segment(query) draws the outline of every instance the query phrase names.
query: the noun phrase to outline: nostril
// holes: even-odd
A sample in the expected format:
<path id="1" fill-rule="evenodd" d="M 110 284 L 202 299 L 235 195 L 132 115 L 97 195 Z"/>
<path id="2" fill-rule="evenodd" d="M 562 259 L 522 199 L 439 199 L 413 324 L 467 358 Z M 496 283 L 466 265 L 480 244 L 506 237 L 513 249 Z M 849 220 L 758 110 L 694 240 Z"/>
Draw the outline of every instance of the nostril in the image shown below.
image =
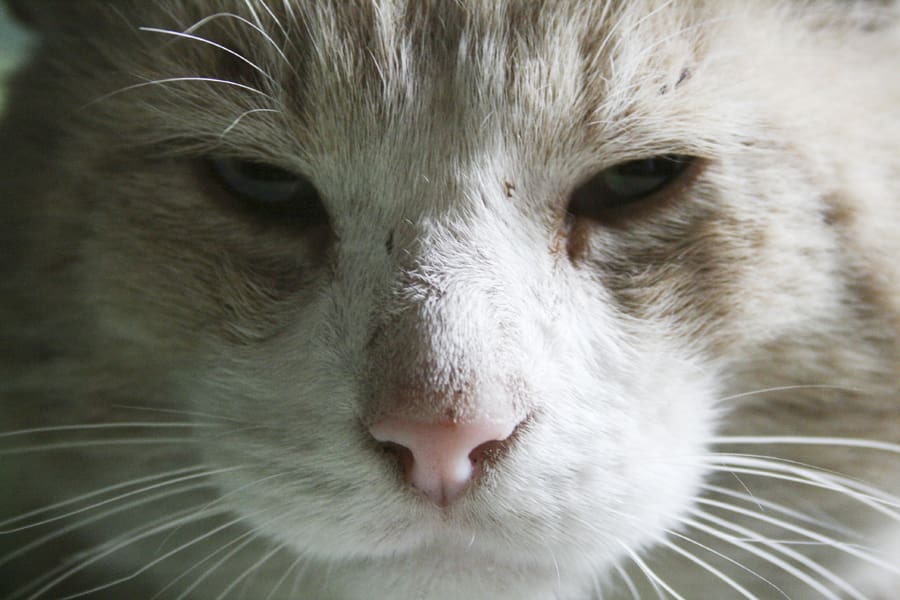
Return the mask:
<path id="1" fill-rule="evenodd" d="M 509 436 L 502 440 L 492 440 L 481 444 L 471 451 L 469 455 L 469 459 L 474 467 L 478 468 L 487 462 L 492 462 L 497 461 L 508 445 Z"/>
<path id="2" fill-rule="evenodd" d="M 384 453 L 393 456 L 401 469 L 402 473 L 406 474 L 410 473 L 413 466 L 414 458 L 412 451 L 408 448 L 398 443 L 387 441 L 381 441 L 380 446 Z"/>

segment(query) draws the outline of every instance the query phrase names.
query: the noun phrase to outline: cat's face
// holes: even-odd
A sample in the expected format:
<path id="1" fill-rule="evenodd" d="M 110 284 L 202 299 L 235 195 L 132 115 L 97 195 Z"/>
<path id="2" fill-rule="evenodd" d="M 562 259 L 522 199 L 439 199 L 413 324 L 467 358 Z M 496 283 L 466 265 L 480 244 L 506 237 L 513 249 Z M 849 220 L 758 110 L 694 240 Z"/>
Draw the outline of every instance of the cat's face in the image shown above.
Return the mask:
<path id="1" fill-rule="evenodd" d="M 813 96 L 827 73 L 792 79 L 815 62 L 801 52 L 822 43 L 822 56 L 843 50 L 792 12 L 709 3 L 580 3 L 522 4 L 224 2 L 84 4 L 33 16 L 55 32 L 45 57 L 85 56 L 60 69 L 79 73 L 60 87 L 68 91 L 57 151 L 70 162 L 42 199 L 85 234 L 77 240 L 79 305 L 89 314 L 89 349 L 121 377 L 133 368 L 161 380 L 172 405 L 199 415 L 202 453 L 228 506 L 288 550 L 327 562 L 356 561 L 394 575 L 384 588 L 403 597 L 459 589 L 488 594 L 578 594 L 598 575 L 681 527 L 711 471 L 709 450 L 719 422 L 734 408 L 725 396 L 771 385 L 821 383 L 841 357 L 817 355 L 856 318 L 847 281 L 840 197 L 852 177 L 838 172 L 819 130 L 833 116 L 833 104 L 793 107 L 790 98 Z M 394 415 L 425 422 L 469 423 L 502 418 L 516 423 L 514 434 L 486 461 L 465 493 L 443 508 L 403 481 L 401 461 L 370 433 L 372 425 Z M 94 21 L 99 42 L 59 32 Z"/>

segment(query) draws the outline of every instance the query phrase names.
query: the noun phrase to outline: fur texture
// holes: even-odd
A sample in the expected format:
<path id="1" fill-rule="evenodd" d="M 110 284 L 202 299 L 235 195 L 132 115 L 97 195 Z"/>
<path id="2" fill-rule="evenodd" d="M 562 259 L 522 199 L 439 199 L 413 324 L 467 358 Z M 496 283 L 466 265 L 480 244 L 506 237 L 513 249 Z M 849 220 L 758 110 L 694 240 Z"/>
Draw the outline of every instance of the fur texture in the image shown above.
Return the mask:
<path id="1" fill-rule="evenodd" d="M 656 597 L 654 589 L 675 598 L 888 598 L 900 584 L 900 347 L 900 80 L 896 73 L 900 34 L 893 2 L 364 2 L 280 0 L 51 1 L 11 3 L 42 39 L 30 63 L 13 81 L 1 136 L 3 392 L 0 468 L 6 491 L 0 503 L 0 598 L 188 598 L 319 599 L 559 599 Z M 400 406 L 406 414 L 467 419 L 507 411 L 526 419 L 505 453 L 459 503 L 439 510 L 400 483 L 397 467 L 365 430 L 374 419 Z M 204 166 L 208 157 L 254 160 L 305 174 L 320 192 L 330 223 L 305 229 L 248 215 Z M 566 212 L 571 192 L 600 169 L 636 159 L 671 154 L 697 156 L 692 174 L 647 209 L 605 223 Z"/>

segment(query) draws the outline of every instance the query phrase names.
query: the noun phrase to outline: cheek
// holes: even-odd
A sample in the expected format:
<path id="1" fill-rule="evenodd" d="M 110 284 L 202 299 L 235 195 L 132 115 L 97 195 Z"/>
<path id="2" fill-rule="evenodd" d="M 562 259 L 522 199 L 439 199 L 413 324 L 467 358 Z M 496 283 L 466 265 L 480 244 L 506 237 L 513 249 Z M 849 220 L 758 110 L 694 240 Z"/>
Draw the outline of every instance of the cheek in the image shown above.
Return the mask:
<path id="1" fill-rule="evenodd" d="M 555 428 L 556 435 L 565 436 L 571 432 L 578 443 L 571 446 L 589 448 L 581 460 L 601 478 L 617 473 L 626 485 L 639 489 L 655 478 L 665 478 L 684 469 L 693 470 L 716 425 L 718 409 L 716 405 L 718 390 L 716 372 L 667 339 L 659 337 L 659 332 L 648 330 L 640 341 L 642 347 L 631 352 L 626 364 L 595 358 L 592 362 L 604 365 L 577 379 L 560 402 L 548 402 L 548 409 L 561 421 Z"/>
<path id="2" fill-rule="evenodd" d="M 789 331 L 815 314 L 827 316 L 827 307 L 820 302 L 836 295 L 819 291 L 833 289 L 833 247 L 819 225 L 799 207 L 785 213 L 769 213 L 762 207 L 746 208 L 754 203 L 765 204 L 762 199 L 734 194 L 729 203 L 720 198 L 706 205 L 688 206 L 664 220 L 645 223 L 628 232 L 593 231 L 589 266 L 617 309 L 636 324 L 657 324 L 660 335 L 679 340 L 679 346 L 714 357 L 735 348 Z"/>
<path id="3" fill-rule="evenodd" d="M 697 349 L 708 349 L 715 340 L 718 329 L 726 323 L 742 300 L 741 282 L 747 267 L 741 238 L 728 235 L 729 228 L 751 234 L 753 225 L 735 223 L 723 218 L 710 215 L 702 221 L 674 229 L 661 228 L 646 234 L 627 235 L 615 240 L 611 252 L 604 249 L 595 265 L 618 308 L 637 323 L 657 324 L 661 329 L 660 334 L 681 338 L 681 346 L 691 346 Z"/>
<path id="4" fill-rule="evenodd" d="M 91 277 L 85 281 L 102 325 L 115 336 L 167 349 L 182 348 L 195 352 L 221 345 L 252 343 L 273 335 L 291 323 L 297 308 L 309 303 L 329 261 L 330 233 L 324 230 L 294 231 L 285 227 L 270 227 L 242 219 L 214 194 L 223 194 L 203 182 L 192 165 L 181 162 L 145 162 L 122 165 L 122 173 L 91 184 L 93 198 L 118 198 L 118 202 L 94 203 L 90 218 L 94 234 L 84 245 L 82 253 Z"/>
<path id="5" fill-rule="evenodd" d="M 554 448 L 554 455 L 566 456 L 573 480 L 587 491 L 583 498 L 602 507 L 617 493 L 627 494 L 629 500 L 658 518 L 676 513 L 671 507 L 684 507 L 695 495 L 703 472 L 701 458 L 718 422 L 719 374 L 692 340 L 684 336 L 669 318 L 653 319 L 619 310 L 617 297 L 597 279 L 572 277 L 567 289 L 578 290 L 554 321 L 558 337 L 552 354 L 534 357 L 535 371 L 543 385 L 540 396 L 541 410 L 547 414 L 547 430 L 534 433 L 543 439 L 536 446 Z M 550 462 L 543 466 L 549 474 L 560 467 Z"/>
<path id="6" fill-rule="evenodd" d="M 657 349 L 628 352 L 628 360 L 621 362 L 622 352 L 590 356 L 572 355 L 551 358 L 534 373 L 540 375 L 537 417 L 502 466 L 495 500 L 523 514 L 539 515 L 540 525 L 533 525 L 560 556 L 567 556 L 574 548 L 591 549 L 597 555 L 620 556 L 619 540 L 635 548 L 655 542 L 665 529 L 677 529 L 684 514 L 699 495 L 706 472 L 704 457 L 718 421 L 716 374 L 648 331 L 642 340 Z M 506 527 L 518 522 L 504 513 L 499 520 Z"/>

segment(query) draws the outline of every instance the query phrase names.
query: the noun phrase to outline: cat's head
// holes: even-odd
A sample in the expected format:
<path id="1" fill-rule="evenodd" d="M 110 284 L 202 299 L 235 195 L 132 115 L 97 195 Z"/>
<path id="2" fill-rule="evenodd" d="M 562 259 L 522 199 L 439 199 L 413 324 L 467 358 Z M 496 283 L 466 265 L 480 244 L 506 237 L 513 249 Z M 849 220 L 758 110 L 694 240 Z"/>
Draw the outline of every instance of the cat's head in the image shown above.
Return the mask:
<path id="1" fill-rule="evenodd" d="M 886 190 L 874 185 L 864 195 L 833 147 L 840 139 L 850 159 L 878 173 L 890 167 L 864 156 L 877 142 L 859 135 L 855 116 L 834 124 L 835 107 L 850 106 L 871 83 L 845 74 L 858 55 L 840 25 L 824 25 L 792 9 L 722 3 L 386 3 L 218 2 L 15 3 L 46 35 L 29 75 L 46 93 L 32 96 L 32 114 L 62 113 L 46 125 L 46 161 L 66 162 L 39 183 L 22 184 L 65 233 L 49 254 L 72 257 L 70 290 L 77 289 L 78 330 L 112 377 L 164 376 L 167 401 L 222 425 L 200 431 L 208 463 L 237 469 L 220 476 L 224 500 L 271 537 L 323 561 L 380 559 L 406 573 L 460 569 L 457 582 L 553 580 L 597 571 L 675 530 L 704 483 L 709 443 L 729 404 L 721 399 L 762 378 L 776 385 L 811 382 L 840 367 L 840 352 L 820 360 L 817 353 L 861 324 L 856 295 L 874 276 L 859 265 L 867 251 L 847 239 L 864 208 L 885 202 Z M 473 468 L 453 490 L 413 469 L 441 470 L 433 441 L 447 434 L 455 449 L 472 432 Z M 826 101 L 806 103 L 823 84 L 833 86 Z M 842 60 L 842 80 L 821 66 Z M 889 308 L 892 301 L 872 295 L 872 307 Z"/>

